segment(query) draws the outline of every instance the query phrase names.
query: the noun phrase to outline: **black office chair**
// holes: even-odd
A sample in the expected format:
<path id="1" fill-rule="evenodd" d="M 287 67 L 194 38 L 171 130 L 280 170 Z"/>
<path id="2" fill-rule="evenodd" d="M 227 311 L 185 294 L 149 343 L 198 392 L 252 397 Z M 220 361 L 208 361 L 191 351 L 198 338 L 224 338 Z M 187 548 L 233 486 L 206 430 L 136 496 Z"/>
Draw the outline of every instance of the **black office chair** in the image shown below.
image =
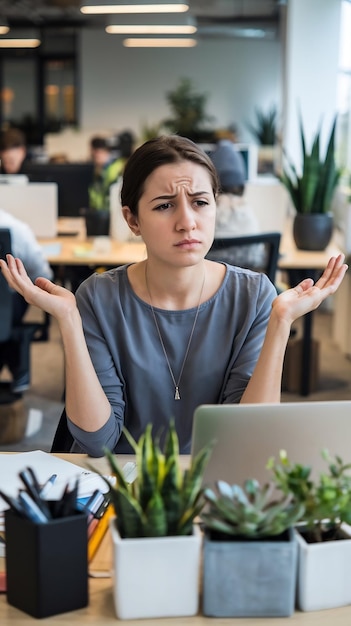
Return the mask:
<path id="1" fill-rule="evenodd" d="M 48 329 L 49 319 L 47 315 L 42 322 L 22 322 L 18 324 L 13 324 L 13 293 L 9 287 L 4 277 L 0 271 L 0 345 L 9 341 L 21 342 L 23 349 L 24 358 L 28 367 L 28 372 L 30 372 L 30 342 L 47 340 L 48 336 Z M 11 235 L 9 229 L 0 229 L 0 258 L 5 258 L 6 254 L 11 253 Z M 1 391 L 1 397 L 0 402 L 6 402 L 5 397 L 11 396 L 10 385 L 3 382 L 0 387 Z M 22 394 L 12 394 L 17 398 Z"/>
<path id="2" fill-rule="evenodd" d="M 215 238 L 211 248 L 207 255 L 208 259 L 225 262 L 247 269 L 265 273 L 274 285 L 275 283 L 276 274 L 279 255 L 279 250 L 281 235 L 279 232 L 270 232 L 251 235 L 223 238 Z"/>

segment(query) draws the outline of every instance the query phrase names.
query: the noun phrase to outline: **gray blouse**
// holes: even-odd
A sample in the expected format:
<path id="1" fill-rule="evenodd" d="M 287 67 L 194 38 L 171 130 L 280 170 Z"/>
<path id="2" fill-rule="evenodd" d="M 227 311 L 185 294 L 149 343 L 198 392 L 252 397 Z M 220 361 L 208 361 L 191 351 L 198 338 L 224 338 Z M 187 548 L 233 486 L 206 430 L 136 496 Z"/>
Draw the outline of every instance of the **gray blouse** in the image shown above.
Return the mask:
<path id="1" fill-rule="evenodd" d="M 273 299 L 278 294 L 266 275 L 227 265 L 225 278 L 220 288 L 212 298 L 200 305 L 197 321 L 179 386 L 181 400 L 174 400 L 175 389 L 155 325 L 151 307 L 133 292 L 127 274 L 127 265 L 99 274 L 94 274 L 81 284 L 76 294 L 87 344 L 96 373 L 111 405 L 111 415 L 106 424 L 96 432 L 87 432 L 74 425 L 68 418 L 68 424 L 75 441 L 72 450 L 85 452 L 93 456 L 102 456 L 104 446 L 119 453 L 131 453 L 130 447 L 122 433 L 123 424 L 137 440 L 149 422 L 154 423 L 154 432 L 162 436 L 173 417 L 178 433 L 181 453 L 190 453 L 193 412 L 199 404 L 238 403 L 252 374 L 262 346 Z M 173 311 L 154 308 L 167 355 L 176 380 L 179 375 L 196 313 L 196 308 Z"/>

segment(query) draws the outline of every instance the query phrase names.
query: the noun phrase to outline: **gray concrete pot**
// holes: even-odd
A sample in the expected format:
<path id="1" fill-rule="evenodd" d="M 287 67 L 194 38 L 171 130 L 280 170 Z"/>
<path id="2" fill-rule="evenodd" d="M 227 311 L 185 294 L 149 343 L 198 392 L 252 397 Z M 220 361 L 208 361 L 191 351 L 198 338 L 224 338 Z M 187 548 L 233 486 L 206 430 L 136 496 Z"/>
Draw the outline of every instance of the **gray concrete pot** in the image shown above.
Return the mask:
<path id="1" fill-rule="evenodd" d="M 297 561 L 297 545 L 292 528 L 278 538 L 270 538 L 266 540 L 213 540 L 209 534 L 205 532 L 203 554 L 203 614 L 210 617 L 264 617 L 289 616 L 294 612 L 295 604 Z"/>

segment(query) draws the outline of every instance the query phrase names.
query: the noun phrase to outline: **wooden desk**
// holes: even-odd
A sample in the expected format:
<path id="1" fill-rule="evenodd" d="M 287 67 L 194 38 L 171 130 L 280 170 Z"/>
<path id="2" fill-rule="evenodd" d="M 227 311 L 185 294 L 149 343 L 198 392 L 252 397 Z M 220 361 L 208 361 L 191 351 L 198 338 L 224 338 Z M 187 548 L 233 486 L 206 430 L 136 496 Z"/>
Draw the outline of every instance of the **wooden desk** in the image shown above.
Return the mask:
<path id="1" fill-rule="evenodd" d="M 128 263 L 140 261 L 146 259 L 146 250 L 144 242 L 128 242 L 122 243 L 110 240 L 109 248 L 105 250 L 99 250 L 94 244 L 94 239 L 88 239 L 82 240 L 77 237 L 66 236 L 62 236 L 51 239 L 41 239 L 40 242 L 43 248 L 46 257 L 51 266 L 76 266 L 80 265 L 91 266 L 102 266 L 114 267 Z"/>
<path id="2" fill-rule="evenodd" d="M 293 282 L 298 282 L 304 278 L 310 277 L 315 280 L 318 278 L 319 272 L 325 268 L 331 256 L 336 256 L 342 252 L 341 248 L 338 241 L 338 235 L 336 232 L 331 242 L 325 250 L 318 252 L 301 250 L 297 249 L 292 236 L 292 224 L 289 220 L 282 236 L 280 251 L 281 255 L 278 262 L 279 269 L 289 272 L 293 271 L 298 274 L 297 280 Z M 304 315 L 303 322 L 302 353 L 301 362 L 300 395 L 307 396 L 310 392 L 310 373 L 312 357 L 312 334 L 313 312 Z"/>
<path id="3" fill-rule="evenodd" d="M 145 620 L 129 620 L 124 623 L 130 626 L 141 626 L 150 624 L 159 626 L 272 626 L 274 621 L 274 626 L 315 626 L 349 626 L 351 622 L 351 606 L 336 609 L 305 613 L 296 611 L 290 618 L 236 618 L 207 618 L 201 615 L 193 617 L 149 619 Z M 91 578 L 89 584 L 89 604 L 86 608 L 44 619 L 45 623 L 55 626 L 71 625 L 83 623 L 93 626 L 103 626 L 116 624 L 117 620 L 115 615 L 112 592 L 112 578 Z M 5 593 L 0 595 L 0 620 L 1 626 L 24 626 L 31 622 L 37 624 L 37 620 L 7 604 Z M 100 549 L 94 561 L 109 569 L 111 564 L 111 545 L 108 540 Z M 84 466 L 87 459 L 85 455 L 63 454 L 58 456 Z M 107 471 L 106 459 L 94 459 L 94 465 L 102 471 Z M 122 457 L 124 463 L 133 458 L 126 455 Z M 186 467 L 189 457 L 182 457 Z M 4 566 L 4 559 L 0 559 L 0 568 Z"/>

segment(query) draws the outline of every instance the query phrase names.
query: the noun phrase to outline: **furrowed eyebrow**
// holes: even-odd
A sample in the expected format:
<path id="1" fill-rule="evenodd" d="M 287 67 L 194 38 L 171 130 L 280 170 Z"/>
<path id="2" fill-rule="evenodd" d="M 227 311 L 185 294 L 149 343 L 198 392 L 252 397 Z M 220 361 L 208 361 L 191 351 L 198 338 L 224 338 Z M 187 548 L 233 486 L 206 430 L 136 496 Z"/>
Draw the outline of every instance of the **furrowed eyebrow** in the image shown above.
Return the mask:
<path id="1" fill-rule="evenodd" d="M 171 195 L 162 195 L 154 198 L 149 201 L 152 202 L 165 200 L 169 200 L 173 199 L 177 197 L 177 194 L 173 194 Z M 197 192 L 187 194 L 191 197 L 194 197 L 202 195 L 211 195 L 210 192 L 206 191 L 195 191 Z"/>

